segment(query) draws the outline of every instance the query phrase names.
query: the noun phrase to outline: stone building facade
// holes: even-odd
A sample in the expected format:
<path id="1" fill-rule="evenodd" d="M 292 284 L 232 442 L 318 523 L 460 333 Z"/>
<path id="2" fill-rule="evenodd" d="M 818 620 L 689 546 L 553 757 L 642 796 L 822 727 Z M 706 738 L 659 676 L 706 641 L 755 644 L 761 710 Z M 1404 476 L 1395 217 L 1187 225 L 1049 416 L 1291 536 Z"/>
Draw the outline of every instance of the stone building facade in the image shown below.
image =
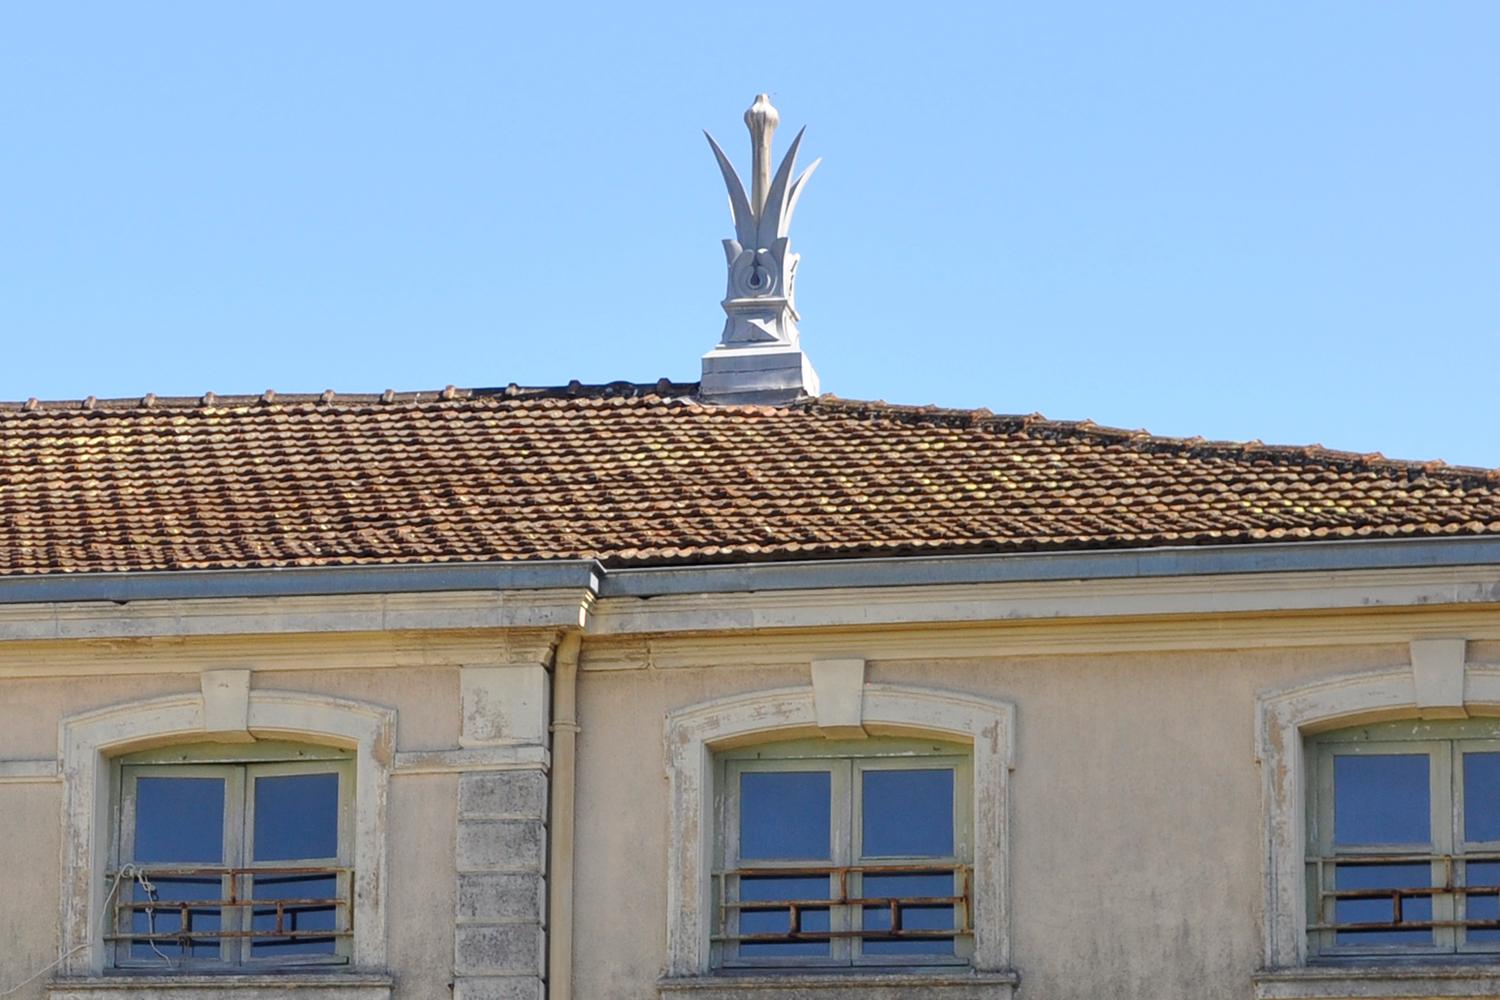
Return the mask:
<path id="1" fill-rule="evenodd" d="M 1173 440 L 1085 425 L 810 398 L 776 406 L 702 403 L 687 384 L 421 394 L 26 404 L 0 410 L 0 812 L 7 889 L 0 897 L 0 990 L 28 1000 L 136 997 L 525 1000 L 691 998 L 1483 997 L 1500 995 L 1487 834 L 1500 716 L 1500 490 L 1494 473 L 1311 450 Z M 1417 840 L 1371 847 L 1349 830 L 1417 824 Z"/>

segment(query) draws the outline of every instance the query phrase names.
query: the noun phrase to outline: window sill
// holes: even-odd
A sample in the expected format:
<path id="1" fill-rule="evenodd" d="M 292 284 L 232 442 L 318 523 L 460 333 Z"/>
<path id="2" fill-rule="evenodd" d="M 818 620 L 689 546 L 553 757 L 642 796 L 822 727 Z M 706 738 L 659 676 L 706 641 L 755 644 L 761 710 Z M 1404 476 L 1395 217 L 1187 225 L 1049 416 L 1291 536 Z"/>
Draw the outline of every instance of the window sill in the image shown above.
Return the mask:
<path id="1" fill-rule="evenodd" d="M 1500 964 L 1480 965 L 1414 964 L 1405 965 L 1351 966 L 1320 966 L 1262 971 L 1254 977 L 1256 1000 L 1397 1000 L 1464 998 L 1493 1000 L 1500 997 Z"/>
<path id="2" fill-rule="evenodd" d="M 171 1000 L 283 1000 L 289 995 L 316 1000 L 391 1000 L 393 984 L 391 978 L 383 976 L 291 973 L 283 975 L 241 975 L 119 976 L 56 980 L 47 986 L 47 1000 L 138 1000 L 160 997 Z"/>
<path id="3" fill-rule="evenodd" d="M 755 1000 L 762 997 L 783 1000 L 907 1000 L 919 989 L 924 1000 L 1010 1000 L 1019 981 L 1015 972 L 989 973 L 928 971 L 912 973 L 891 971 L 876 973 L 723 975 L 666 979 L 658 981 L 658 996 L 663 1000 Z"/>

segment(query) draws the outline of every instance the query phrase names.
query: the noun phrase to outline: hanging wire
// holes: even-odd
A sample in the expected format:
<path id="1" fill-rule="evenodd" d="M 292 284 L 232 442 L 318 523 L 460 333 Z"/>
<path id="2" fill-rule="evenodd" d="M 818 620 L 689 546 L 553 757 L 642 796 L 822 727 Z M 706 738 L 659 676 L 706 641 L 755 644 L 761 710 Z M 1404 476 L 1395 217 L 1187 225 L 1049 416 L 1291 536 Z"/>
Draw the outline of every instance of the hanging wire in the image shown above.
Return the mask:
<path id="1" fill-rule="evenodd" d="M 147 895 L 147 905 L 143 908 L 147 918 L 148 936 L 147 942 L 151 949 L 168 967 L 172 967 L 172 959 L 158 948 L 155 940 L 156 934 L 154 919 L 155 903 L 159 901 L 156 888 L 144 873 L 137 869 L 136 874 L 136 880 Z"/>
<path id="2" fill-rule="evenodd" d="M 96 926 L 103 920 L 122 882 L 128 877 L 140 883 L 149 894 L 154 894 L 155 889 L 139 868 L 133 864 L 126 864 L 117 872 L 103 901 L 95 922 Z M 57 959 L 40 969 L 29 977 L 0 993 L 0 998 L 12 996 L 39 979 L 60 965 L 73 955 L 87 947 L 89 942 L 85 941 L 62 953 Z M 170 959 L 163 955 L 161 956 L 170 963 Z"/>

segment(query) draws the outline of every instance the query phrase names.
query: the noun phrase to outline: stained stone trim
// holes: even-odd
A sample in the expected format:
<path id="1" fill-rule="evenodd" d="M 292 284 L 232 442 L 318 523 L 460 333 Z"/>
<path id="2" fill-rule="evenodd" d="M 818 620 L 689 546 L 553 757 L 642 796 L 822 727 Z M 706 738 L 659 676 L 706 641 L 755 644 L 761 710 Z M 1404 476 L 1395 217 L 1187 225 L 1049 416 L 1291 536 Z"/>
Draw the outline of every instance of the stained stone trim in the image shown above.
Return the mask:
<path id="1" fill-rule="evenodd" d="M 661 1000 L 844 1000 L 906 1000 L 919 996 L 925 1000 L 1010 1000 L 1020 979 L 1014 972 L 983 974 L 944 972 L 929 973 L 861 973 L 837 975 L 793 975 L 715 976 L 663 979 L 658 982 L 658 995 Z"/>
<path id="2" fill-rule="evenodd" d="M 454 1000 L 542 1000 L 545 971 L 545 920 L 548 775 L 540 766 L 531 769 L 461 773 L 458 780 L 457 893 L 455 913 Z"/>
<path id="3" fill-rule="evenodd" d="M 1445 1000 L 1453 999 L 1491 1000 L 1500 995 L 1500 971 L 1493 966 L 1477 965 L 1448 966 L 1416 964 L 1400 965 L 1313 967 L 1263 972 L 1254 977 L 1256 1000 Z"/>
<path id="4" fill-rule="evenodd" d="M 106 979 L 60 979 L 47 986 L 47 1000 L 145 1000 L 150 997 L 171 1000 L 284 1000 L 287 996 L 305 997 L 309 1000 L 392 1000 L 392 981 L 388 976 L 319 975 L 238 976 L 234 975 L 196 976 L 135 976 Z"/>
<path id="5" fill-rule="evenodd" d="M 465 977 L 456 981 L 453 996 L 455 1000 L 542 1000 L 544 994 L 541 980 L 534 978 Z"/>

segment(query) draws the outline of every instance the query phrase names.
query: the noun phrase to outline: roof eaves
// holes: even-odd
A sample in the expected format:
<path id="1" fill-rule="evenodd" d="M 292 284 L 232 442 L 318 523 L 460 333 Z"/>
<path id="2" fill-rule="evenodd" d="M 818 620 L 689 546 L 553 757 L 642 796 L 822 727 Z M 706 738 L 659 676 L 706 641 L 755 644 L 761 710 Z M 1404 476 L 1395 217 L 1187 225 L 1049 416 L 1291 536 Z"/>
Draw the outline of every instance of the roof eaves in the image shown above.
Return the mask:
<path id="1" fill-rule="evenodd" d="M 508 562 L 395 564 L 312 567 L 55 574 L 0 577 L 0 604 L 303 596 L 343 594 L 583 588 L 601 597 L 647 597 L 678 594 L 1071 580 L 1154 578 L 1184 576 L 1434 568 L 1500 564 L 1500 536 L 1276 542 L 1247 545 L 1164 545 L 1147 548 L 968 554 L 900 555 L 705 564 L 606 567 L 593 560 L 522 560 Z"/>

